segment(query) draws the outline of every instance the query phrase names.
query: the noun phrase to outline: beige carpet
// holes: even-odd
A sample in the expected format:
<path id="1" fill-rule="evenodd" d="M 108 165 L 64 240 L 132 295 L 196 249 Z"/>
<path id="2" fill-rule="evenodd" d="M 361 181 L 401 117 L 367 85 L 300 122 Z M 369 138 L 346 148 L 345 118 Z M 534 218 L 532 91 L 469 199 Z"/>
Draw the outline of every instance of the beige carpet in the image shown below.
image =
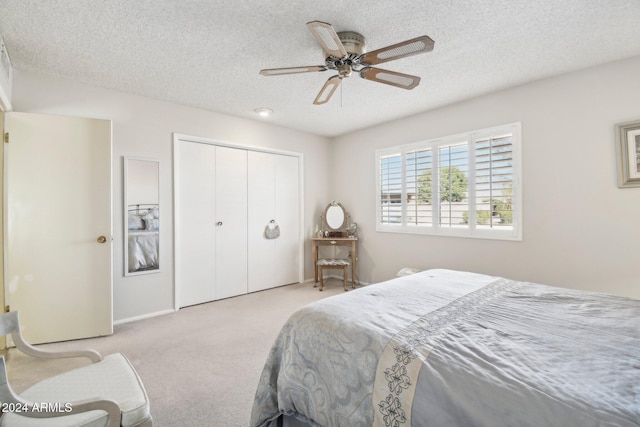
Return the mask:
<path id="1" fill-rule="evenodd" d="M 291 313 L 303 305 L 328 296 L 344 293 L 341 281 L 330 280 L 322 293 L 310 283 L 291 285 L 182 309 L 176 313 L 116 326 L 112 336 L 45 345 L 41 348 L 65 350 L 69 349 L 92 348 L 104 354 L 123 352 L 134 365 L 146 387 L 151 403 L 151 409 L 155 424 L 160 427 L 189 426 L 248 426 L 254 393 L 267 354 L 279 330 Z M 82 359 L 55 360 L 49 361 L 29 358 L 11 348 L 7 357 L 10 383 L 18 393 L 40 379 L 88 363 Z"/>

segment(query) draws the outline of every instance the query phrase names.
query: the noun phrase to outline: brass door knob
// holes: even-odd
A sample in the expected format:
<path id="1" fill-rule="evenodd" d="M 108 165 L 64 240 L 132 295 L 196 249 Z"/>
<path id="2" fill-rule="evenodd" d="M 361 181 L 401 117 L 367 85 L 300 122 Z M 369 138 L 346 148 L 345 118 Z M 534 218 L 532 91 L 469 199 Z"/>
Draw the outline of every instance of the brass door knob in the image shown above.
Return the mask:
<path id="1" fill-rule="evenodd" d="M 103 244 L 101 243 L 105 243 L 107 240 L 105 236 L 100 236 L 97 238 L 97 242 Z"/>

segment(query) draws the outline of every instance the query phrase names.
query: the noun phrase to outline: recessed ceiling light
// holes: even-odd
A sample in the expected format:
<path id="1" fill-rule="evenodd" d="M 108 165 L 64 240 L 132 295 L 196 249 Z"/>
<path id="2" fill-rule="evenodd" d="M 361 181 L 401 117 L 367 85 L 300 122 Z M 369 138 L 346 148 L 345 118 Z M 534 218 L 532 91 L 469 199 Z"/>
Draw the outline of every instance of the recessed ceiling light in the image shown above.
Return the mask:
<path id="1" fill-rule="evenodd" d="M 259 107 L 261 108 L 256 108 L 254 111 L 263 117 L 267 117 L 271 115 L 273 112 L 273 110 L 263 107 Z"/>

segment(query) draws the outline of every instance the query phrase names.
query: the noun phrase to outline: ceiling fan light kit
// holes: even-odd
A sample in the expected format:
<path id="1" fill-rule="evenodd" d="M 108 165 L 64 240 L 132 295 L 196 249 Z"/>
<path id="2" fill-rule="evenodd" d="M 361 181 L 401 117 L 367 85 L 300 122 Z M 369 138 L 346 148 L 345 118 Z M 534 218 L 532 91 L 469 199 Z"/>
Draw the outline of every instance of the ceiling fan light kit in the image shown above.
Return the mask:
<path id="1" fill-rule="evenodd" d="M 361 78 L 409 90 L 414 88 L 420 83 L 420 77 L 382 69 L 371 66 L 382 63 L 422 53 L 431 52 L 434 47 L 434 41 L 429 37 L 425 35 L 366 53 L 365 52 L 365 38 L 359 33 L 351 31 L 336 32 L 330 24 L 318 21 L 313 21 L 306 24 L 308 28 L 322 47 L 325 58 L 325 65 L 268 69 L 260 70 L 261 75 L 270 76 L 334 70 L 339 73 L 329 78 L 318 94 L 313 103 L 319 105 L 327 103 L 340 84 L 342 79 L 350 76 L 353 72 L 357 72 Z"/>

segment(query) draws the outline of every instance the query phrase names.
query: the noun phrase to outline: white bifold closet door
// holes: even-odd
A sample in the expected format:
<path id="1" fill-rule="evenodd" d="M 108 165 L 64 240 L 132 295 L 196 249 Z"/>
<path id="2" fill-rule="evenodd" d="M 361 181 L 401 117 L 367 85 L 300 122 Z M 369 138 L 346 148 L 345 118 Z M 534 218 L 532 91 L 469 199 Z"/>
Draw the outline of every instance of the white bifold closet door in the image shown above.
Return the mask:
<path id="1" fill-rule="evenodd" d="M 179 177 L 176 178 L 178 199 L 176 206 L 177 211 L 177 272 L 180 289 L 180 306 L 186 306 L 247 293 L 247 151 L 238 149 L 191 142 L 181 142 L 177 152 Z"/>
<path id="2" fill-rule="evenodd" d="M 216 150 L 211 145 L 198 143 L 178 141 L 175 148 L 175 182 L 176 276 L 179 304 L 182 307 L 215 300 L 216 249 L 215 198 L 216 179 L 215 174 Z"/>
<path id="3" fill-rule="evenodd" d="M 300 158 L 295 155 L 280 154 L 178 139 L 175 148 L 175 175 L 176 281 L 178 306 L 183 307 L 301 281 L 300 188 Z M 267 239 L 264 229 L 272 222 L 280 228 L 280 236 L 274 239 Z"/>
<path id="4" fill-rule="evenodd" d="M 247 194 L 247 150 L 216 146 L 215 176 L 216 180 L 215 202 L 216 242 L 215 300 L 247 293 L 247 211 L 248 207 Z"/>
<path id="5" fill-rule="evenodd" d="M 262 152 L 250 151 L 248 155 L 248 197 L 249 203 L 248 232 L 248 291 L 252 292 L 270 288 L 276 286 L 298 282 L 299 260 L 298 254 L 299 230 L 299 166 L 297 157 Z M 280 228 L 280 236 L 274 239 L 266 239 L 265 228 L 272 223 Z"/>

